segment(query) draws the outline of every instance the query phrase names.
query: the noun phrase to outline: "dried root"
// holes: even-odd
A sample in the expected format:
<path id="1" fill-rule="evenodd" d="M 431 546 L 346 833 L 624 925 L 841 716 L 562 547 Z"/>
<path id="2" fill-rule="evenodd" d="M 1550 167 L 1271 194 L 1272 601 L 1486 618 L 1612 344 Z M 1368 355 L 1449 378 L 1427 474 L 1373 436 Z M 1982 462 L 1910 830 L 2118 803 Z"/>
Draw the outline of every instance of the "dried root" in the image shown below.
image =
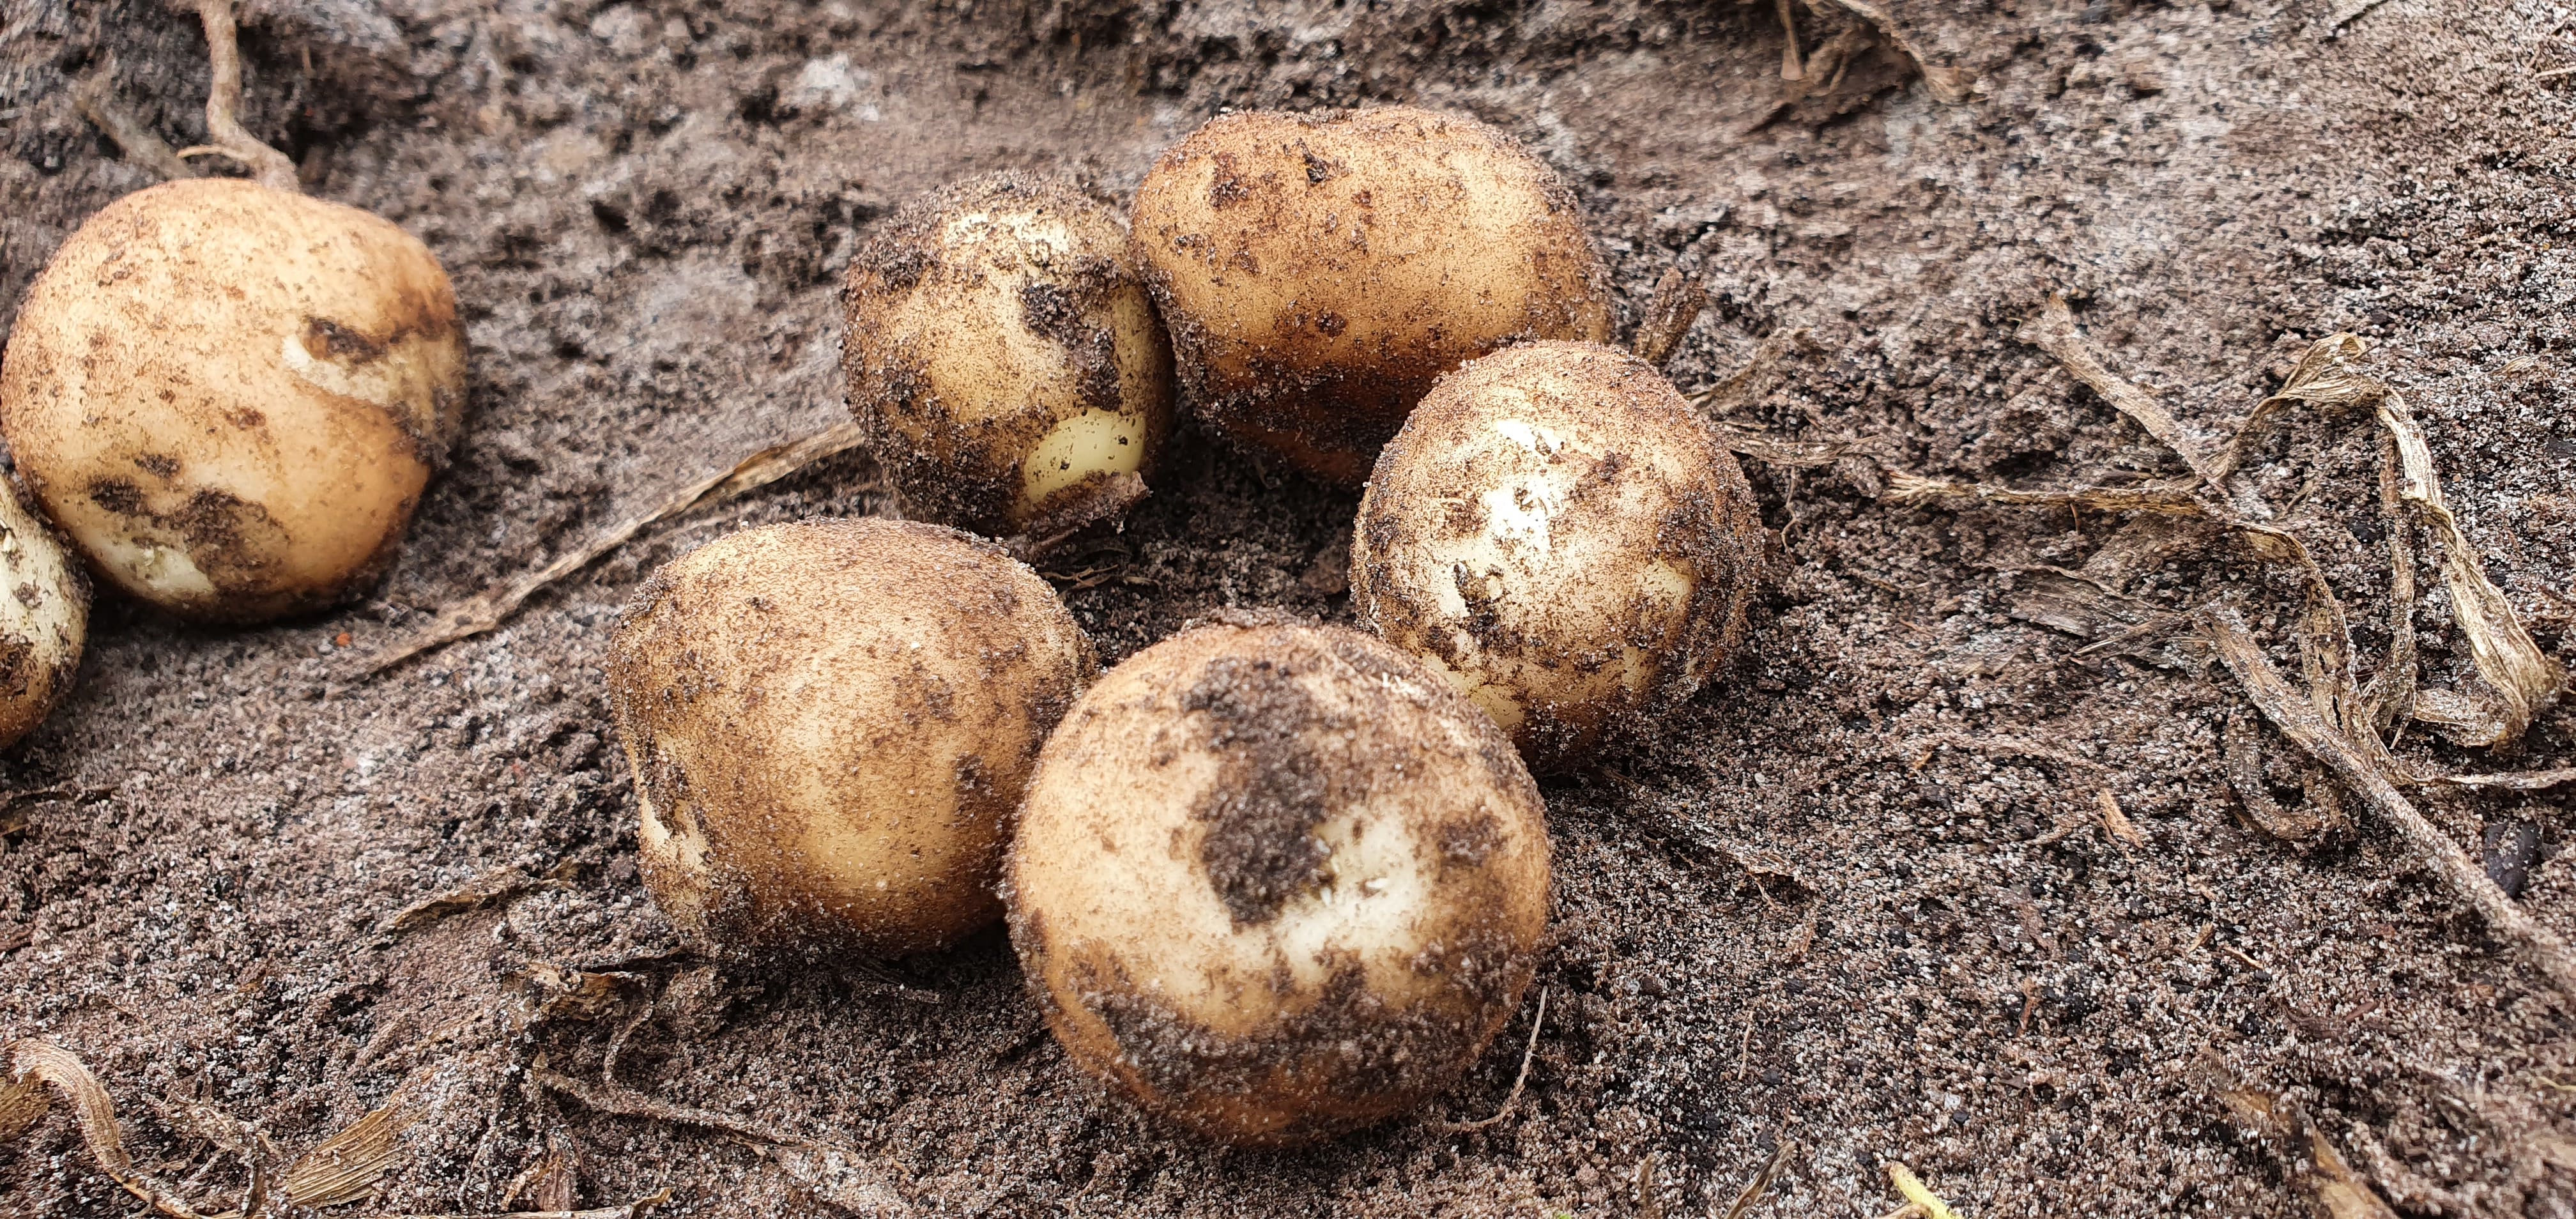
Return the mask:
<path id="1" fill-rule="evenodd" d="M 7 1050 L 8 1079 L 0 1087 L 0 1139 L 14 1138 L 40 1118 L 47 1108 L 46 1090 L 50 1089 L 69 1107 L 86 1149 L 101 1172 L 155 1212 L 173 1219 L 204 1219 L 203 1215 L 166 1186 L 136 1169 L 122 1143 L 122 1129 L 106 1089 L 75 1055 L 47 1041 L 30 1038 L 11 1043 Z"/>
<path id="2" fill-rule="evenodd" d="M 1721 1219 L 1743 1219 L 1766 1195 L 1789 1160 L 1796 1145 L 1784 1137 L 1779 1141 L 1771 1158 L 1752 1180 L 1745 1185 L 1723 1213 Z"/>
<path id="3" fill-rule="evenodd" d="M 1482 1130 L 1500 1123 L 1514 1110 L 1525 1088 L 1539 1035 L 1543 1026 L 1550 995 L 1549 987 L 1541 988 L 1529 1036 L 1514 1084 L 1501 1106 L 1488 1117 L 1465 1122 L 1441 1122 L 1438 1128 L 1448 1133 L 1461 1133 Z"/>
<path id="4" fill-rule="evenodd" d="M 354 662 L 353 675 L 371 677 L 422 653 L 495 629 L 531 597 L 610 553 L 653 524 L 724 502 L 798 472 L 862 443 L 858 426 L 845 422 L 796 440 L 764 449 L 747 457 L 727 471 L 691 484 L 652 510 L 618 524 L 520 580 L 441 610 L 427 626 Z"/>

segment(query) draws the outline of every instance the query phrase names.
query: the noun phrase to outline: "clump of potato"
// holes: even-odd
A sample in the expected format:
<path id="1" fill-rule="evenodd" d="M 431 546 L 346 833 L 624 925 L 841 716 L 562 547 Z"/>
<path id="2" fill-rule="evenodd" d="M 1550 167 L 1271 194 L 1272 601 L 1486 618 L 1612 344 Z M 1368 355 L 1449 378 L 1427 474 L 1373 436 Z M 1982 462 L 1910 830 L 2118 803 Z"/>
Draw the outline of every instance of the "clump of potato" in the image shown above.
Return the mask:
<path id="1" fill-rule="evenodd" d="M 1008 863 L 1012 938 L 1053 1030 L 1076 1063 L 1148 1107 L 1204 1133 L 1233 1142 L 1286 1143 L 1327 1136 L 1401 1112 L 1448 1086 L 1481 1054 L 1526 990 L 1549 906 L 1548 840 L 1541 795 L 1495 725 L 1416 660 L 1362 633 L 1272 617 L 1189 628 L 1114 667 L 1071 711 L 1038 759 Z"/>
<path id="2" fill-rule="evenodd" d="M 851 410 L 868 432 L 881 466 L 913 515 L 997 535 L 1048 536 L 1121 513 L 1147 492 L 1144 481 L 1172 423 L 1172 355 L 1151 301 L 1126 262 L 1126 225 L 1112 208 L 1067 182 L 1005 173 L 964 181 L 897 211 L 852 261 L 847 280 L 844 361 Z"/>
<path id="3" fill-rule="evenodd" d="M 639 592 L 618 627 L 608 665 L 611 700 L 642 806 L 640 849 L 643 875 L 659 907 L 686 934 L 735 948 L 850 945 L 883 955 L 944 947 L 1001 914 L 994 888 L 1007 828 L 1041 743 L 1090 678 L 1096 664 L 1089 642 L 1046 581 L 990 545 L 941 526 L 865 519 L 811 521 L 743 530 L 664 566 Z"/>
<path id="4" fill-rule="evenodd" d="M 1606 339 L 1610 326 L 1606 269 L 1582 228 L 1572 196 L 1557 175 L 1508 136 L 1474 120 L 1408 107 L 1390 107 L 1326 116 L 1251 111 L 1218 117 L 1166 153 L 1142 182 L 1131 215 L 1137 262 L 1172 333 L 1185 395 L 1201 418 L 1240 442 L 1273 451 L 1310 473 L 1349 485 L 1362 481 L 1375 454 L 1438 376 L 1471 357 L 1526 339 Z"/>
<path id="5" fill-rule="evenodd" d="M 392 564 L 424 485 L 445 460 L 464 412 L 465 343 L 449 281 L 425 245 L 386 220 L 361 210 L 235 179 L 194 179 L 155 186 L 114 201 L 68 238 L 26 296 L 0 368 L 0 426 L 37 501 L 108 582 L 155 605 L 202 620 L 255 621 L 328 606 L 359 592 Z"/>
<path id="6" fill-rule="evenodd" d="M 1737 646 L 1765 544 L 1749 488 L 1736 462 L 1659 371 L 1627 353 L 1589 343 L 1545 342 L 1511 348 L 1471 362 L 1438 383 L 1379 458 L 1354 530 L 1351 579 L 1355 607 L 1382 637 L 1428 660 L 1508 731 L 1534 769 L 1570 767 L 1605 737 L 1636 732 L 1691 695 Z"/>
<path id="7" fill-rule="evenodd" d="M 0 584 L 10 595 L 0 596 L 0 748 L 15 743 L 40 723 L 67 694 L 74 680 L 85 643 L 89 601 L 88 584 L 45 521 L 28 511 L 13 488 L 0 477 Z"/>

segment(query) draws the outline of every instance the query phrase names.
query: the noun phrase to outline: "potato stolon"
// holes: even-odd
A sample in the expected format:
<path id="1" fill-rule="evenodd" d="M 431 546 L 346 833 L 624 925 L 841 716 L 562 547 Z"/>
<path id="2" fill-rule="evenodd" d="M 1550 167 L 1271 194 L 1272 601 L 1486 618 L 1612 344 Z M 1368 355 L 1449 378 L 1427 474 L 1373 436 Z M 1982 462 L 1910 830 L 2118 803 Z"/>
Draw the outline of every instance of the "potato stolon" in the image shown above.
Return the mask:
<path id="1" fill-rule="evenodd" d="M 816 520 L 745 530 L 704 546 L 661 569 L 638 593 L 617 630 L 608 664 L 611 701 L 642 804 L 640 851 L 645 879 L 662 911 L 686 933 L 731 947 L 850 944 L 884 955 L 944 946 L 1000 915 L 994 887 L 1006 828 L 1041 742 L 1094 671 L 1092 647 L 1047 583 L 990 545 L 937 525 L 871 520 Z"/>
<path id="2" fill-rule="evenodd" d="M 1008 868 L 1013 940 L 1052 1028 L 1075 1062 L 1150 1108 L 1230 1142 L 1286 1143 L 1330 1135 L 1397 1113 L 1449 1085 L 1483 1050 L 1524 994 L 1548 910 L 1548 840 L 1540 794 L 1494 724 L 1417 661 L 1365 634 L 1267 616 L 1193 628 L 1143 651 L 1104 675 L 1047 743 L 1031 781 Z"/>
<path id="3" fill-rule="evenodd" d="M 423 488 L 449 452 L 464 410 L 464 341 L 449 280 L 423 243 L 372 213 L 243 180 L 194 178 L 128 194 L 97 213 L 67 240 L 29 291 L 0 367 L 0 426 L 37 501 L 112 585 L 190 617 L 246 622 L 329 606 L 359 591 L 391 565 Z"/>
<path id="4" fill-rule="evenodd" d="M 1171 330 L 1186 397 L 1201 418 L 1241 442 L 1273 450 L 1312 474 L 1351 485 L 1367 476 L 1371 458 L 1441 373 L 1474 356 L 1523 338 L 1606 339 L 1610 325 L 1606 271 L 1580 224 L 1573 198 L 1554 173 L 1505 134 L 1469 119 L 1402 106 L 1324 117 L 1253 111 L 1216 118 L 1166 153 L 1141 183 L 1131 215 L 1137 262 Z"/>
<path id="5" fill-rule="evenodd" d="M 1121 512 L 1146 493 L 1143 479 L 1171 426 L 1171 352 L 1145 290 L 1127 266 L 1125 223 L 1113 209 L 1066 182 L 1002 174 L 962 182 L 897 211 L 850 264 L 844 358 L 849 403 L 890 480 L 914 515 L 995 535 L 1024 534 L 1037 541 Z"/>
<path id="6" fill-rule="evenodd" d="M 1354 531 L 1351 573 L 1354 607 L 1384 638 L 1430 661 L 1510 733 L 1532 767 L 1544 771 L 1571 765 L 1605 735 L 1635 730 L 1690 696 L 1736 645 L 1760 565 L 1764 541 L 1750 491 L 1736 462 L 1655 368 L 1626 353 L 1590 344 L 1546 341 L 1482 356 L 1441 381 L 1380 456 Z"/>

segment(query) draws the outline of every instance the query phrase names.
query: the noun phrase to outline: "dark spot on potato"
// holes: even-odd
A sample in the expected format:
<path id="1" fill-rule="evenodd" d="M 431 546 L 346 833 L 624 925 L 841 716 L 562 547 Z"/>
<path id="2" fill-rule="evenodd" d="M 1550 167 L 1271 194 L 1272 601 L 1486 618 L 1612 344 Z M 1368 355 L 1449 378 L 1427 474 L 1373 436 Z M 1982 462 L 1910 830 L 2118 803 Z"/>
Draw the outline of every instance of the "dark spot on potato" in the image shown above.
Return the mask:
<path id="1" fill-rule="evenodd" d="M 330 319 L 308 316 L 304 340 L 305 349 L 315 356 L 357 363 L 367 363 L 382 359 L 389 353 L 386 343 Z"/>
<path id="2" fill-rule="evenodd" d="M 1192 812 L 1207 824 L 1199 854 L 1215 889 L 1237 927 L 1269 922 L 1289 900 L 1321 885 L 1329 849 L 1313 832 L 1332 812 L 1331 768 L 1305 744 L 1306 731 L 1329 726 L 1291 672 L 1272 661 L 1222 657 L 1210 662 L 1181 701 L 1182 710 L 1209 714 L 1207 748 L 1221 758 L 1222 776 Z"/>
<path id="3" fill-rule="evenodd" d="M 144 454 L 134 458 L 135 464 L 144 471 L 162 479 L 168 479 L 176 475 L 181 467 L 177 458 L 161 454 Z"/>

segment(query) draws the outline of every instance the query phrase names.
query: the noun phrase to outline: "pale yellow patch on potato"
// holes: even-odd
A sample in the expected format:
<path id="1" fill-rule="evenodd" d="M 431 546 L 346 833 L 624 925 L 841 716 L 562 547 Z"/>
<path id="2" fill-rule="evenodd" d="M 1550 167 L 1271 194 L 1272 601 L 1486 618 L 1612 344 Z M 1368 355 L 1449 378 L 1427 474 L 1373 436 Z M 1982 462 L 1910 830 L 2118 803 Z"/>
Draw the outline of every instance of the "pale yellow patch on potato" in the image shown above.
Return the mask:
<path id="1" fill-rule="evenodd" d="M 1114 209 L 1066 183 L 1004 174 L 964 181 L 896 212 L 853 260 L 848 281 L 844 362 L 851 408 L 912 516 L 1000 535 L 1049 535 L 1122 512 L 1146 491 L 1143 480 L 1172 424 L 1172 375 L 1170 350 L 1146 292 L 1127 266 L 1125 225 Z"/>

